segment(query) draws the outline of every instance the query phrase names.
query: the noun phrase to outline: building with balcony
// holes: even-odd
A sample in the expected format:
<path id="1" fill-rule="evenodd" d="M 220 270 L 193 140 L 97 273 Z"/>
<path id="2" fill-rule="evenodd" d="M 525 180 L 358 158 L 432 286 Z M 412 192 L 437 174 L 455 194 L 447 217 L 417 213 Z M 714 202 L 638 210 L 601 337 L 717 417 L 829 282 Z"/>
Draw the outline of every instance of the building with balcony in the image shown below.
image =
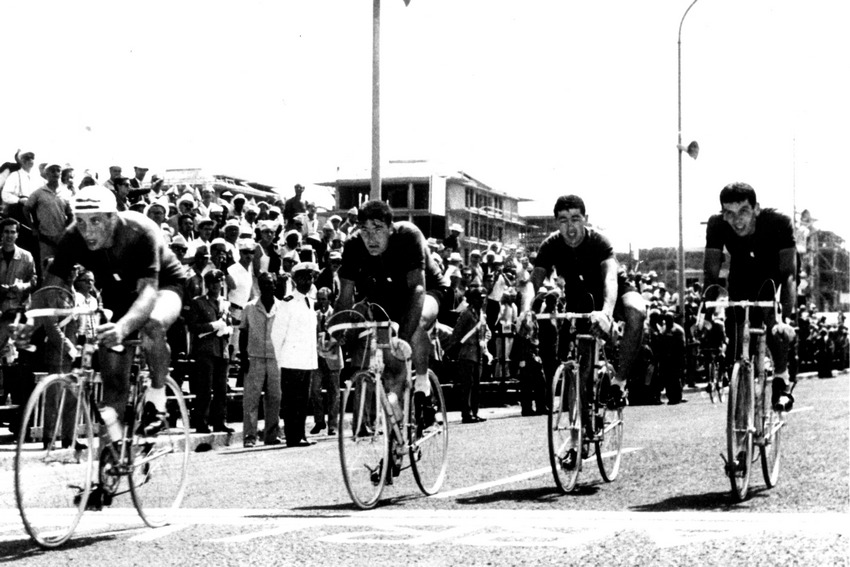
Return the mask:
<path id="1" fill-rule="evenodd" d="M 381 196 L 393 209 L 396 220 L 406 220 L 416 224 L 427 238 L 444 239 L 448 234 L 448 227 L 457 222 L 464 229 L 461 252 L 465 262 L 471 249 L 485 249 L 490 242 L 519 245 L 525 230 L 525 223 L 518 214 L 518 203 L 527 200 L 492 188 L 462 171 L 448 169 L 424 160 L 391 161 L 382 167 Z M 336 209 L 332 212 L 344 217 L 346 212 L 353 207 L 357 207 L 370 199 L 371 173 L 366 169 L 348 171 L 340 169 L 336 180 L 319 183 L 334 188 L 336 196 Z"/>

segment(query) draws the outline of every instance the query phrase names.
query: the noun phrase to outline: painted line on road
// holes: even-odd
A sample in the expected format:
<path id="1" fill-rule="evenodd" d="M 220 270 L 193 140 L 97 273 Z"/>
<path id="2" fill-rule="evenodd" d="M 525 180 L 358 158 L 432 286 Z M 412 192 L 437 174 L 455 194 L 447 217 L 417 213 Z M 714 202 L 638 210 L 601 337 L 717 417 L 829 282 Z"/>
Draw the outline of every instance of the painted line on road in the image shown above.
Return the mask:
<path id="1" fill-rule="evenodd" d="M 430 498 L 444 499 L 470 493 L 484 491 L 499 486 L 523 481 L 540 476 L 551 474 L 552 470 L 551 466 L 547 466 L 542 468 L 503 478 L 445 492 L 442 492 L 432 496 Z M 642 448 L 623 448 L 620 452 L 624 454 L 638 451 Z M 582 460 L 583 464 L 588 464 L 597 460 L 595 456 Z M 603 456 L 610 456 L 605 454 L 603 452 Z"/>
<path id="2" fill-rule="evenodd" d="M 150 542 L 167 536 L 187 528 L 189 525 L 173 524 L 158 528 L 147 530 L 136 536 L 130 538 L 129 541 L 136 542 Z"/>
<path id="3" fill-rule="evenodd" d="M 797 408 L 793 409 L 786 413 L 790 414 L 800 412 L 813 411 L 815 408 L 813 406 L 804 406 L 806 407 Z"/>

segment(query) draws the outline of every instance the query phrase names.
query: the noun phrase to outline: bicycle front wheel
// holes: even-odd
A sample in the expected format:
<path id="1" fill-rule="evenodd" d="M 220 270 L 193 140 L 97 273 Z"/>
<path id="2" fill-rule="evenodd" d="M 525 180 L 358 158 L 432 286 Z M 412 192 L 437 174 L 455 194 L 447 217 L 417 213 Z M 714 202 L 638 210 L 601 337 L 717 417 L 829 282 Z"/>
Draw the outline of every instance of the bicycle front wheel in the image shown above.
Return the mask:
<path id="1" fill-rule="evenodd" d="M 612 482 L 617 478 L 620 466 L 624 427 L 623 414 L 623 408 L 612 410 L 607 408 L 603 402 L 604 394 L 610 386 L 610 374 L 606 374 L 603 380 L 599 380 L 596 389 L 596 431 L 595 448 L 597 464 L 604 482 Z M 608 371 L 613 373 L 613 367 Z"/>
<path id="2" fill-rule="evenodd" d="M 427 495 L 433 495 L 439 491 L 445 479 L 447 467 L 448 435 L 448 421 L 443 392 L 436 374 L 429 369 L 428 374 L 431 391 L 430 399 L 426 399 L 424 407 L 417 408 L 415 403 L 411 403 L 410 430 L 411 434 L 410 453 L 411 464 L 416 482 L 423 493 Z M 429 412 L 434 412 L 433 423 L 430 417 Z"/>
<path id="3" fill-rule="evenodd" d="M 57 547 L 68 540 L 79 522 L 87 504 L 92 485 L 94 454 L 96 450 L 91 416 L 87 399 L 78 396 L 80 388 L 69 376 L 52 375 L 39 382 L 30 397 L 23 413 L 14 462 L 16 504 L 27 532 L 38 545 L 47 548 Z"/>
<path id="4" fill-rule="evenodd" d="M 144 388 L 138 398 L 134 415 L 132 431 L 127 434 L 132 435 L 129 483 L 133 502 L 142 520 L 150 527 L 160 527 L 168 524 L 172 515 L 180 507 L 184 497 L 188 474 L 189 455 L 191 448 L 188 413 L 181 388 L 171 377 L 167 377 L 165 383 L 167 428 L 154 437 L 147 437 L 141 434 L 140 421 L 143 414 Z"/>
<path id="5" fill-rule="evenodd" d="M 727 429 L 727 474 L 730 480 L 733 495 L 740 501 L 746 499 L 749 487 L 753 460 L 754 396 L 752 385 L 752 376 L 753 368 L 751 364 L 736 363 L 731 376 L 728 400 Z"/>
<path id="6" fill-rule="evenodd" d="M 553 378 L 550 391 L 551 409 L 548 418 L 548 445 L 550 461 L 556 485 L 562 492 L 567 493 L 573 490 L 576 484 L 581 465 L 582 431 L 580 389 L 580 379 L 578 367 L 573 361 L 559 367 Z"/>
<path id="7" fill-rule="evenodd" d="M 380 400 L 384 394 L 381 381 L 368 372 L 362 371 L 356 373 L 347 383 L 341 400 L 338 433 L 339 452 L 344 483 L 353 503 L 361 509 L 368 509 L 376 506 L 386 482 L 390 458 L 390 441 L 391 433 L 388 429 L 388 420 Z"/>

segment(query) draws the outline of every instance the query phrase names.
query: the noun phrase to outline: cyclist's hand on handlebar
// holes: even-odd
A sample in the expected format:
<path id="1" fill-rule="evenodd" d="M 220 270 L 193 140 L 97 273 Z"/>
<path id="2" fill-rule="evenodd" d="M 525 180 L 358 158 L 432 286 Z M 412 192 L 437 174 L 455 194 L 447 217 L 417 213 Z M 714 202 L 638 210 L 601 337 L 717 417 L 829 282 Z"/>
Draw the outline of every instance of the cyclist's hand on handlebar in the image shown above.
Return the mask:
<path id="1" fill-rule="evenodd" d="M 31 338 L 36 326 L 30 323 L 16 324 L 11 322 L 10 327 L 14 341 L 15 347 L 19 349 L 29 350 Z"/>
<path id="2" fill-rule="evenodd" d="M 95 328 L 98 343 L 108 348 L 115 347 L 121 345 L 126 338 L 126 334 L 122 326 L 112 322 L 108 322 Z"/>
<path id="3" fill-rule="evenodd" d="M 406 360 L 412 357 L 412 349 L 409 343 L 397 337 L 392 337 L 390 340 L 391 354 L 396 358 L 400 360 Z"/>
<path id="4" fill-rule="evenodd" d="M 610 315 L 603 311 L 594 311 L 590 313 L 591 328 L 593 332 L 604 335 L 610 335 L 613 323 L 613 320 Z"/>
<path id="5" fill-rule="evenodd" d="M 780 321 L 773 326 L 771 332 L 775 335 L 785 339 L 786 341 L 790 342 L 795 338 L 796 334 L 794 327 L 787 323 Z"/>

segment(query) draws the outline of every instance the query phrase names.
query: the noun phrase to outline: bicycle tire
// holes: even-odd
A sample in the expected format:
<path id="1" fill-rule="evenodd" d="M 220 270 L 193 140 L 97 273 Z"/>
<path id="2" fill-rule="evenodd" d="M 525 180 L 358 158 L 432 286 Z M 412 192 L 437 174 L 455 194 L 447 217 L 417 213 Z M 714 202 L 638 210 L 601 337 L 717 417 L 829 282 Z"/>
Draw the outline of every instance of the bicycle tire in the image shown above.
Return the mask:
<path id="1" fill-rule="evenodd" d="M 597 381 L 594 404 L 595 408 L 594 416 L 596 420 L 596 427 L 595 450 L 597 463 L 601 476 L 605 482 L 612 482 L 618 477 L 622 455 L 622 443 L 624 430 L 623 407 L 612 410 L 607 408 L 604 402 L 604 392 L 608 391 L 612 374 L 615 369 L 608 363 L 608 370 L 601 379 Z"/>
<path id="2" fill-rule="evenodd" d="M 557 368 L 553 378 L 550 392 L 551 408 L 547 421 L 548 431 L 548 446 L 550 462 L 556 486 L 563 493 L 570 493 L 575 487 L 581 467 L 582 439 L 582 424 L 579 375 L 578 366 L 573 360 Z"/>
<path id="3" fill-rule="evenodd" d="M 429 369 L 428 374 L 431 390 L 430 403 L 434 405 L 436 413 L 435 423 L 424 428 L 417 423 L 417 411 L 414 403 L 410 404 L 409 432 L 412 438 L 410 444 L 409 455 L 415 480 L 421 491 L 427 495 L 436 494 L 441 488 L 446 476 L 448 457 L 448 419 L 443 392 L 437 376 L 433 371 Z"/>
<path id="4" fill-rule="evenodd" d="M 761 464 L 764 479 L 768 488 L 773 488 L 778 483 L 780 470 L 781 452 L 781 433 L 785 423 L 780 414 L 772 409 L 772 393 L 767 381 L 763 381 L 764 386 L 761 391 L 758 404 L 761 409 L 761 413 L 759 421 L 759 435 L 760 439 L 759 446 Z"/>
<path id="5" fill-rule="evenodd" d="M 719 360 L 715 360 L 711 366 L 713 370 L 714 374 L 714 389 L 716 393 L 716 397 L 719 403 L 724 403 L 723 388 L 724 390 L 722 375 L 721 363 Z"/>
<path id="6" fill-rule="evenodd" d="M 750 362 L 743 364 L 736 362 L 731 376 L 728 400 L 727 427 L 727 476 L 729 477 L 733 496 L 739 501 L 745 500 L 748 494 L 753 460 L 753 432 L 754 396 L 751 377 L 754 368 Z"/>
<path id="7" fill-rule="evenodd" d="M 189 430 L 189 418 L 182 389 L 170 376 L 165 381 L 166 408 L 168 428 L 152 439 L 138 434 L 143 413 L 146 388 L 140 388 L 131 429 L 127 435 L 132 435 L 129 456 L 130 473 L 128 477 L 133 504 L 145 524 L 154 528 L 167 525 L 182 503 L 186 489 L 191 442 Z"/>
<path id="8" fill-rule="evenodd" d="M 85 510 L 92 488 L 94 455 L 96 451 L 94 432 L 88 402 L 83 395 L 78 398 L 79 386 L 69 377 L 62 375 L 51 375 L 39 382 L 30 396 L 24 410 L 17 442 L 14 465 L 16 503 L 26 531 L 40 547 L 55 548 L 66 542 L 74 532 Z M 62 431 L 62 414 L 71 402 L 76 405 L 74 424 L 81 434 Z M 54 427 L 43 427 L 39 414 L 51 401 L 55 401 L 57 419 Z M 63 439 L 72 445 L 63 449 Z M 27 440 L 28 434 L 39 447 Z"/>
<path id="9" fill-rule="evenodd" d="M 707 378 L 706 390 L 707 390 L 712 404 L 719 402 L 722 403 L 722 399 L 720 399 L 718 386 L 716 378 L 717 378 L 717 371 L 713 359 L 707 366 L 708 375 Z"/>
<path id="10" fill-rule="evenodd" d="M 372 509 L 379 500 L 387 479 L 390 460 L 390 439 L 392 434 L 388 427 L 388 418 L 381 403 L 383 388 L 381 381 L 367 371 L 356 372 L 346 384 L 340 405 L 340 414 L 338 422 L 338 440 L 341 468 L 345 487 L 354 504 L 361 509 Z M 351 404 L 351 412 L 346 411 Z"/>

